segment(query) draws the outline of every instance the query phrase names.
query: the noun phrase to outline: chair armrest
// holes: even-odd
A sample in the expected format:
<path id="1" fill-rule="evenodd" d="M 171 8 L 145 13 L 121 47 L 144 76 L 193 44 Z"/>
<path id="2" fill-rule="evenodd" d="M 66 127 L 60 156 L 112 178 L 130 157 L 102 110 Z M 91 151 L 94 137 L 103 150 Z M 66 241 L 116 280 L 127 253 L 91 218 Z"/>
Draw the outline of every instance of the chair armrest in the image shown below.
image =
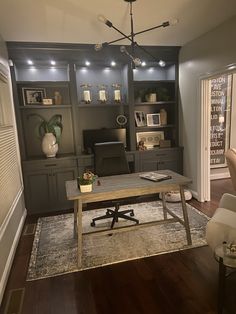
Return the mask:
<path id="1" fill-rule="evenodd" d="M 221 199 L 218 207 L 223 208 L 230 209 L 228 210 L 235 211 L 236 213 L 236 196 L 235 196 L 231 194 L 226 193 L 224 194 L 223 195 Z"/>

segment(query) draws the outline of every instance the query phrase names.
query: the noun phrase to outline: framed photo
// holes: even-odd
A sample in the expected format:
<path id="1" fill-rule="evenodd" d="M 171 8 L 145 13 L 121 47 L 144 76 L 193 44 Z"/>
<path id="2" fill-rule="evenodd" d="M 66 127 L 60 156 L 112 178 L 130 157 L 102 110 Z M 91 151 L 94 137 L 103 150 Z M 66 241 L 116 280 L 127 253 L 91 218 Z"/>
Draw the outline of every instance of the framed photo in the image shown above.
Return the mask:
<path id="1" fill-rule="evenodd" d="M 46 98 L 46 92 L 44 88 L 22 88 L 23 97 L 24 105 L 42 105 L 43 103 L 43 98 Z"/>
<path id="2" fill-rule="evenodd" d="M 144 112 L 142 111 L 136 111 L 134 112 L 136 125 L 138 127 L 146 126 L 146 117 Z"/>
<path id="3" fill-rule="evenodd" d="M 161 122 L 160 124 L 160 113 L 156 113 L 154 114 L 147 114 L 146 116 L 147 122 L 147 126 L 160 126 Z"/>
<path id="4" fill-rule="evenodd" d="M 145 146 L 148 148 L 146 149 L 151 149 L 155 147 L 160 145 L 160 140 L 164 140 L 164 131 L 155 131 L 153 132 L 140 132 L 136 133 L 137 144 L 138 143 L 141 141 L 143 141 Z"/>

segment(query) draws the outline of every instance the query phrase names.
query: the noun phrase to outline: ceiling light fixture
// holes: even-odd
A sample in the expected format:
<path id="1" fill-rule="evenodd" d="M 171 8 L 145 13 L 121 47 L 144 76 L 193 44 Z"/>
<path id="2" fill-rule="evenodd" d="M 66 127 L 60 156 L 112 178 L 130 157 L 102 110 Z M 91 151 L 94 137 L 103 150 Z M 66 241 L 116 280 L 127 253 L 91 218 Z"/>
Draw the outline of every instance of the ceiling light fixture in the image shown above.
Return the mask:
<path id="1" fill-rule="evenodd" d="M 129 3 L 130 11 L 130 20 L 131 30 L 129 35 L 124 34 L 123 32 L 113 25 L 113 23 L 102 15 L 98 15 L 98 20 L 106 25 L 110 28 L 112 28 L 122 35 L 120 38 L 107 42 L 96 44 L 94 47 L 97 52 L 107 45 L 115 43 L 125 39 L 129 40 L 131 43 L 131 53 L 129 53 L 125 47 L 126 46 L 121 46 L 120 49 L 121 52 L 124 53 L 130 57 L 134 66 L 138 66 L 142 63 L 140 59 L 134 56 L 135 54 L 135 47 L 137 47 L 144 51 L 144 52 L 150 56 L 161 66 L 165 66 L 165 62 L 162 60 L 158 59 L 143 47 L 138 44 L 135 40 L 135 36 L 158 28 L 165 27 L 173 25 L 174 25 L 179 22 L 176 18 L 170 21 L 163 22 L 162 24 L 149 28 L 143 30 L 135 33 L 134 31 L 133 14 L 132 7 L 132 3 L 136 1 L 137 0 L 124 0 L 124 1 Z"/>

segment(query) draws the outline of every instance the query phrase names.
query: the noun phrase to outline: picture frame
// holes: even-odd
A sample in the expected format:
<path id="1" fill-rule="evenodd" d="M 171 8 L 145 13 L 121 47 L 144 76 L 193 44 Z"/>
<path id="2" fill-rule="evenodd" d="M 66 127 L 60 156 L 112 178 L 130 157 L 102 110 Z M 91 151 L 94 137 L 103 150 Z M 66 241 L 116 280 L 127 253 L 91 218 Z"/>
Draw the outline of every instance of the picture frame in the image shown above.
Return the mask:
<path id="1" fill-rule="evenodd" d="M 134 112 L 136 125 L 137 127 L 141 127 L 146 126 L 146 116 L 144 112 L 142 111 L 136 111 Z"/>
<path id="2" fill-rule="evenodd" d="M 26 87 L 28 88 L 22 88 L 23 100 L 24 105 L 42 105 L 43 103 L 43 99 L 46 98 L 46 92 L 45 88 L 30 88 Z"/>
<path id="3" fill-rule="evenodd" d="M 161 124 L 160 117 L 160 113 L 155 113 L 153 114 L 146 114 L 147 126 L 160 126 Z"/>
<path id="4" fill-rule="evenodd" d="M 164 131 L 154 131 L 152 132 L 137 132 L 136 135 L 137 143 L 140 143 L 138 142 L 143 141 L 145 146 L 148 148 L 146 149 L 151 149 L 160 145 L 160 140 L 164 140 Z"/>

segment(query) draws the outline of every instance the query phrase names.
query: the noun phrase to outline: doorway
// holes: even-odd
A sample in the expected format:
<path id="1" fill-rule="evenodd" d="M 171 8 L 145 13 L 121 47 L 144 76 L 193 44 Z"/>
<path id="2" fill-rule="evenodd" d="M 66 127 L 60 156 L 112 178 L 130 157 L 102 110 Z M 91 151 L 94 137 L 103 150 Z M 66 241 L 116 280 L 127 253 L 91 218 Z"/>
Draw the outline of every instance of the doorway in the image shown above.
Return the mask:
<path id="1" fill-rule="evenodd" d="M 198 181 L 199 202 L 210 201 L 211 196 L 210 185 L 210 181 L 218 179 L 229 178 L 229 173 L 224 156 L 225 151 L 230 147 L 236 147 L 236 127 L 233 123 L 236 119 L 236 72 L 230 71 L 226 71 L 222 73 L 216 73 L 208 77 L 201 79 L 201 109 L 200 160 L 200 177 Z"/>

